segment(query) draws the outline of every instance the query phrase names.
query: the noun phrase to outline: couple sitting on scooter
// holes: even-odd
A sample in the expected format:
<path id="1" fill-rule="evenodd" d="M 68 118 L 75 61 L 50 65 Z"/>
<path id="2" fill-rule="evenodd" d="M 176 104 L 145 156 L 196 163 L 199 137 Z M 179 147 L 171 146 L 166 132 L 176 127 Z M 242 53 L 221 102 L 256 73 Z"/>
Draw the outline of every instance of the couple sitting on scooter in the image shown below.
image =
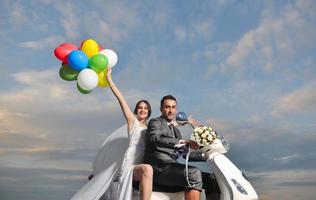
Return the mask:
<path id="1" fill-rule="evenodd" d="M 204 187 L 207 199 L 219 199 L 219 189 L 213 174 L 206 173 L 202 173 L 197 167 L 189 166 L 187 176 L 185 170 L 185 165 L 178 163 L 177 160 L 178 155 L 174 151 L 175 145 L 180 144 L 184 144 L 188 145 L 193 149 L 198 149 L 198 144 L 191 140 L 183 140 L 179 130 L 175 126 L 175 118 L 177 110 L 177 103 L 176 98 L 170 95 L 164 96 L 161 100 L 160 110 L 162 116 L 150 120 L 147 127 L 147 122 L 151 113 L 151 107 L 147 100 L 142 100 L 137 103 L 133 113 L 123 96 L 111 78 L 111 69 L 108 69 L 107 78 L 111 90 L 118 100 L 127 123 L 128 134 L 129 138 L 129 144 L 125 153 L 122 164 L 119 169 L 119 173 L 114 182 L 118 183 L 115 194 L 108 195 L 112 199 L 127 200 L 132 198 L 131 189 L 133 182 L 138 184 L 140 199 L 147 200 L 151 198 L 152 191 L 173 192 L 185 191 L 185 199 L 199 199 L 201 191 Z M 192 152 L 190 155 L 190 161 L 205 161 L 206 159 L 202 152 Z M 190 118 L 189 123 L 195 126 L 196 121 Z"/>

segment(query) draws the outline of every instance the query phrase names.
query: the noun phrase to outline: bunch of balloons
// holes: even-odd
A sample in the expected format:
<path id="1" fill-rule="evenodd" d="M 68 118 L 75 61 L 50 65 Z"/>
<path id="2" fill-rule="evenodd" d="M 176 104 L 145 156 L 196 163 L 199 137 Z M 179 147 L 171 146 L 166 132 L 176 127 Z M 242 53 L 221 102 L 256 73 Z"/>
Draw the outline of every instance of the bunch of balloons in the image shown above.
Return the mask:
<path id="1" fill-rule="evenodd" d="M 114 51 L 109 49 L 105 49 L 99 45 L 95 40 L 91 39 L 83 40 L 79 49 L 75 44 L 68 43 L 64 43 L 57 47 L 54 51 L 55 56 L 59 59 L 62 63 L 59 73 L 61 78 L 67 81 L 73 81 L 77 80 L 77 88 L 81 93 L 86 94 L 90 93 L 92 90 L 98 86 L 101 87 L 107 87 L 108 83 L 106 79 L 106 72 L 107 68 L 111 68 L 115 66 L 118 60 L 117 55 Z"/>

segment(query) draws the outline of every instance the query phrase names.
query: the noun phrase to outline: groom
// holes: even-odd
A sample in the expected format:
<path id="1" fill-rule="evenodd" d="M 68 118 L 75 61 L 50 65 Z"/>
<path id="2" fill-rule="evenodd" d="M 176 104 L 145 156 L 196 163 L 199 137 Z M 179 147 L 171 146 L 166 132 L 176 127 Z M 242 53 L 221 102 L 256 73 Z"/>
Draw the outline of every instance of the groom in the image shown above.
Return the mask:
<path id="1" fill-rule="evenodd" d="M 183 140 L 179 130 L 172 125 L 177 111 L 177 103 L 176 98 L 171 95 L 167 95 L 162 98 L 160 107 L 161 115 L 160 117 L 150 120 L 148 126 L 146 134 L 146 141 L 145 162 L 149 164 L 153 167 L 154 175 L 153 180 L 155 185 L 170 188 L 177 188 L 185 191 L 185 195 L 186 199 L 193 199 L 191 200 L 199 199 L 203 184 L 202 175 L 201 171 L 197 167 L 189 166 L 188 169 L 188 181 L 185 172 L 185 165 L 178 163 L 176 154 L 174 152 L 175 145 L 180 144 L 189 144 L 192 149 L 197 149 L 198 145 L 195 141 L 189 140 Z M 191 159 L 200 161 L 204 160 L 202 153 L 192 152 L 190 158 Z M 206 181 L 206 185 L 212 181 Z M 213 184 L 215 179 L 213 178 Z"/>

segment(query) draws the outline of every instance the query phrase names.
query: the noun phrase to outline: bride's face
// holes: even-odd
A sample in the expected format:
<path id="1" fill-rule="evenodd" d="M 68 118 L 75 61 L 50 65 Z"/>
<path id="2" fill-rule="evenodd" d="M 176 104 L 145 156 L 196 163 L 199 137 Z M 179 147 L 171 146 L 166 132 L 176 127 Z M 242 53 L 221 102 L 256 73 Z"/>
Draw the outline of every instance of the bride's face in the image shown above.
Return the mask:
<path id="1" fill-rule="evenodd" d="M 148 107 L 146 103 L 142 102 L 138 105 L 136 113 L 138 120 L 140 120 L 147 119 L 148 115 Z"/>

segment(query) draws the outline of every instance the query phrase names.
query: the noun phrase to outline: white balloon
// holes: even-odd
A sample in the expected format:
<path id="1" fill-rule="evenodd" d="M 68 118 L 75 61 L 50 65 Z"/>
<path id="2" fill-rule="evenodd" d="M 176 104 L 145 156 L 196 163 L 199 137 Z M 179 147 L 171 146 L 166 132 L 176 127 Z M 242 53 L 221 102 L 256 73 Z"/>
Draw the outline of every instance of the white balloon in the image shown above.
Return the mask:
<path id="1" fill-rule="evenodd" d="M 98 81 L 98 76 L 96 72 L 90 69 L 87 68 L 81 71 L 80 71 L 77 78 L 78 84 L 82 89 L 87 90 L 89 91 L 95 89 L 93 88 L 97 87 Z"/>
<path id="2" fill-rule="evenodd" d="M 98 53 L 105 55 L 107 57 L 108 61 L 108 67 L 111 68 L 115 66 L 117 64 L 118 58 L 117 54 L 112 50 L 110 49 L 105 49 L 101 51 Z"/>

